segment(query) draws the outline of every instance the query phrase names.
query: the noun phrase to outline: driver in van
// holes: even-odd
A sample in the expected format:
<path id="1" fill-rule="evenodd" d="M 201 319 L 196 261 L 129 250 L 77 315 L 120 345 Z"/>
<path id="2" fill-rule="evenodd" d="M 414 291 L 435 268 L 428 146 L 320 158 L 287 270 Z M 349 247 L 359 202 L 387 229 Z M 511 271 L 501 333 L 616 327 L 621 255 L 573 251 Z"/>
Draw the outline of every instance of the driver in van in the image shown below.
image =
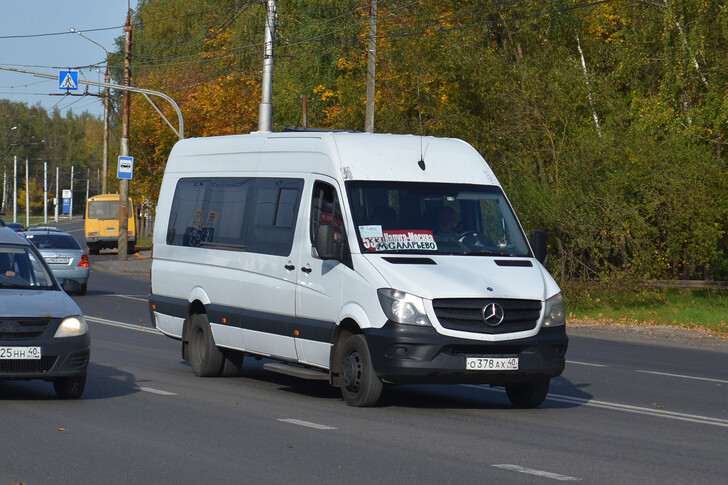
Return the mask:
<path id="1" fill-rule="evenodd" d="M 457 233 L 454 228 L 456 221 L 456 213 L 451 207 L 443 207 L 438 212 L 436 219 L 437 225 L 436 229 L 437 229 L 435 236 L 439 239 L 454 239 L 457 237 Z"/>

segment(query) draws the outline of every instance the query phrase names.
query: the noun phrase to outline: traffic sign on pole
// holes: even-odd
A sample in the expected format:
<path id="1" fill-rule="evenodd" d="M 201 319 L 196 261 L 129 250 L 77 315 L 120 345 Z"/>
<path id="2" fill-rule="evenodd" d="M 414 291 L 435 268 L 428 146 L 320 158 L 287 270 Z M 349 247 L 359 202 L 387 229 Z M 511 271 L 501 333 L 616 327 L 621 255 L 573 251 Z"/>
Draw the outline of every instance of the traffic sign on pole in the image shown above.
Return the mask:
<path id="1" fill-rule="evenodd" d="M 59 71 L 59 90 L 74 91 L 78 90 L 79 83 L 78 80 L 78 71 Z"/>
<path id="2" fill-rule="evenodd" d="M 133 157 L 127 156 L 119 156 L 118 159 L 117 178 L 122 179 L 131 180 L 133 172 L 133 165 L 134 161 Z"/>

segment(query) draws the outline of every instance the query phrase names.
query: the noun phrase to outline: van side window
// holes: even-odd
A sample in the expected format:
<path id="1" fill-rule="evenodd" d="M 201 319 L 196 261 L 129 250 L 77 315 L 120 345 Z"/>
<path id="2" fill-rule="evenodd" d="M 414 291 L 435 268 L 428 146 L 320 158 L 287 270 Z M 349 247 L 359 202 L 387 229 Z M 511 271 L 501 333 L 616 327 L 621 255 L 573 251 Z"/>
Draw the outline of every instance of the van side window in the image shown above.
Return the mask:
<path id="1" fill-rule="evenodd" d="M 247 208 L 252 194 L 253 178 L 215 178 L 213 179 L 181 179 L 177 185 L 172 205 L 167 235 L 167 243 L 171 245 L 214 247 L 232 249 L 245 249 L 246 224 L 245 224 Z"/>
<path id="2" fill-rule="evenodd" d="M 237 250 L 276 255 L 286 255 L 290 253 L 303 183 L 300 179 L 221 177 L 182 179 L 178 182 L 173 199 L 167 235 L 167 243 L 171 245 Z"/>
<path id="3" fill-rule="evenodd" d="M 320 225 L 333 225 L 338 241 L 343 241 L 345 235 L 340 202 L 336 190 L 332 185 L 319 181 L 314 185 L 311 215 L 310 240 L 314 244 L 316 231 Z"/>
<path id="4" fill-rule="evenodd" d="M 303 186 L 303 179 L 282 179 L 260 178 L 256 180 L 252 204 L 252 223 L 248 223 L 247 251 L 252 252 L 284 256 L 290 254 L 294 236 L 297 217 Z"/>

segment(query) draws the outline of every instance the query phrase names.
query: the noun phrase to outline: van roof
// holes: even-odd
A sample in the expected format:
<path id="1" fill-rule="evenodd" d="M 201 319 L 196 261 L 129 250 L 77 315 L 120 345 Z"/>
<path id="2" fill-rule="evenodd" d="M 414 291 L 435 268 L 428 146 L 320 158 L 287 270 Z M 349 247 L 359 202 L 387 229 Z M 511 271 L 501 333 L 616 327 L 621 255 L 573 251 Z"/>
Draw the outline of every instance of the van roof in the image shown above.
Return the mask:
<path id="1" fill-rule="evenodd" d="M 200 157 L 206 157 L 203 167 L 210 172 L 218 171 L 287 172 L 312 172 L 325 173 L 344 180 L 392 180 L 464 183 L 499 185 L 495 175 L 479 153 L 467 143 L 459 139 L 412 135 L 341 132 L 273 132 L 186 139 L 176 143 L 170 155 L 167 171 L 200 173 Z M 268 155 L 264 164 L 259 161 L 264 153 Z M 297 153 L 290 157 L 285 153 Z"/>

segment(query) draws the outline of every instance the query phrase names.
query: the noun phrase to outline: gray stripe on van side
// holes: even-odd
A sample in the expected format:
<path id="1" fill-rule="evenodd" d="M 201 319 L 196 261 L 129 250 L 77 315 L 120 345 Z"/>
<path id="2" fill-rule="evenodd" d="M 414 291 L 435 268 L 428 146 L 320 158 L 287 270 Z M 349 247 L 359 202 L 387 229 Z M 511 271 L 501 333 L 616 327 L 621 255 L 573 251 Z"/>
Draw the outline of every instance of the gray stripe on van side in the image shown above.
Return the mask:
<path id="1" fill-rule="evenodd" d="M 303 319 L 290 316 L 219 305 L 208 305 L 207 310 L 210 321 L 219 324 L 283 336 L 300 338 L 313 341 L 330 343 L 336 323 L 310 319 Z M 300 335 L 294 334 L 297 329 Z M 224 317 L 226 322 L 222 323 Z"/>
<path id="2" fill-rule="evenodd" d="M 223 325 L 289 337 L 295 337 L 318 342 L 331 343 L 335 328 L 335 322 L 298 318 L 292 316 L 263 312 L 228 306 L 212 304 L 206 307 L 210 322 Z M 187 318 L 188 301 L 182 299 L 150 295 L 150 309 L 152 304 L 156 306 L 155 312 L 180 318 Z M 295 335 L 295 330 L 299 330 L 299 335 Z M 227 321 L 223 324 L 223 318 Z"/>

